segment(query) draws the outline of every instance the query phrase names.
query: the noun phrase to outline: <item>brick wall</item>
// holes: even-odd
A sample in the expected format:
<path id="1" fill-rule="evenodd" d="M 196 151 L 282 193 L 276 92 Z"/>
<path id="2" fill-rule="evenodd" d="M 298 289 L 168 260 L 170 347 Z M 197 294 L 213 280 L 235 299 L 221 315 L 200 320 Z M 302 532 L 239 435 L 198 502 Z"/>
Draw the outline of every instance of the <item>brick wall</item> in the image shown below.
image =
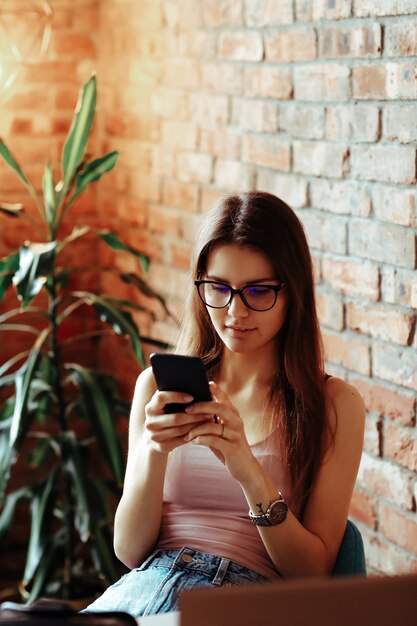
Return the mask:
<path id="1" fill-rule="evenodd" d="M 305 225 L 315 261 L 319 309 L 326 347 L 329 371 L 354 383 L 363 394 L 368 411 L 364 454 L 351 511 L 363 533 L 370 571 L 388 573 L 417 572 L 417 448 L 416 425 L 417 356 L 416 314 L 417 304 L 416 246 L 417 222 L 416 198 L 417 94 L 415 75 L 417 51 L 417 9 L 411 0 L 134 0 L 57 0 L 53 3 L 57 22 L 50 60 L 26 76 L 14 99 L 1 110 L 0 133 L 26 152 L 35 174 L 40 153 L 56 149 L 62 139 L 61 129 L 70 117 L 79 85 L 96 64 L 99 86 L 98 137 L 103 147 L 121 151 L 119 166 L 98 185 L 97 204 L 102 222 L 122 229 L 126 238 L 152 256 L 150 275 L 155 287 L 167 296 L 173 312 L 179 314 L 191 243 L 201 214 L 225 191 L 257 188 L 280 194 L 295 210 Z M 143 317 L 144 327 L 158 337 L 175 341 L 176 327 L 161 316 L 155 323 Z M 0 186 L 13 196 L 15 184 L 0 165 Z M 122 354 L 123 372 L 128 359 Z"/>

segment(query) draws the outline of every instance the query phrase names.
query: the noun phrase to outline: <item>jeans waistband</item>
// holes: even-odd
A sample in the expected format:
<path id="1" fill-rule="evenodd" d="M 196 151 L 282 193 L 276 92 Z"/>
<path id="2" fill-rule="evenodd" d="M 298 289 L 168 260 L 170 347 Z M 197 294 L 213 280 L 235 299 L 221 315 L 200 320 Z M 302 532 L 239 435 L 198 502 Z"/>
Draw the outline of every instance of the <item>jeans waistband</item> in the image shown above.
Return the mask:
<path id="1" fill-rule="evenodd" d="M 141 570 L 146 569 L 151 566 L 172 568 L 197 571 L 206 574 L 214 585 L 221 585 L 226 577 L 242 584 L 266 582 L 267 580 L 264 576 L 244 566 L 229 559 L 190 548 L 186 546 L 180 549 L 167 549 L 157 548 L 144 562 L 138 569 Z"/>

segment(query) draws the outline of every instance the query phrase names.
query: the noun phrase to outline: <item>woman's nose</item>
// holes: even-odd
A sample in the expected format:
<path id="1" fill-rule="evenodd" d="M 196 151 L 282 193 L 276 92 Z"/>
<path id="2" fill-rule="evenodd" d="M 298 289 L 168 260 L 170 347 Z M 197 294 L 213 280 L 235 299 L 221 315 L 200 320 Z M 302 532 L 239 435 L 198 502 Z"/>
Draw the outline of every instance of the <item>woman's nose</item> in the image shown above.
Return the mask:
<path id="1" fill-rule="evenodd" d="M 235 293 L 232 298 L 229 304 L 228 309 L 229 314 L 233 316 L 234 318 L 238 318 L 243 316 L 247 316 L 249 314 L 249 310 L 243 301 L 240 295 Z"/>

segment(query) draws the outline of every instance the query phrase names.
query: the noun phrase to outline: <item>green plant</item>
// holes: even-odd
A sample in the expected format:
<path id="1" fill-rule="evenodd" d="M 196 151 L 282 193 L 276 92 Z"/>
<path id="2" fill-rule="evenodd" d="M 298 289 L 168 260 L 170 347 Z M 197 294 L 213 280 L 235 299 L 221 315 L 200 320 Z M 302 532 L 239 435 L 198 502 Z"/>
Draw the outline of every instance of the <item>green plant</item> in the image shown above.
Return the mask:
<path id="1" fill-rule="evenodd" d="M 94 367 L 87 367 L 82 359 L 87 341 L 99 341 L 103 334 L 122 335 L 129 340 L 140 367 L 145 363 L 141 341 L 162 344 L 140 335 L 133 314 L 142 307 L 132 301 L 71 287 L 72 268 L 61 265 L 62 251 L 87 235 L 116 251 L 133 256 L 138 271 L 119 275 L 120 279 L 149 298 L 157 298 L 166 311 L 164 300 L 152 290 L 144 278 L 148 263 L 147 257 L 125 243 L 113 232 L 78 225 L 66 236 L 60 235 L 68 225 L 68 211 L 86 188 L 115 166 L 118 155 L 115 151 L 93 160 L 85 160 L 86 148 L 96 109 L 96 80 L 94 76 L 84 85 L 62 153 L 62 179 L 57 184 L 51 164 L 46 165 L 43 178 L 43 195 L 39 195 L 5 144 L 0 139 L 0 155 L 25 185 L 38 211 L 34 226 L 45 234 L 40 241 L 23 243 L 19 249 L 0 261 L 0 300 L 14 288 L 21 303 L 0 315 L 0 330 L 3 338 L 15 332 L 30 338 L 28 348 L 14 355 L 0 366 L 0 388 L 3 398 L 0 408 L 0 541 L 4 539 L 15 515 L 17 505 L 29 507 L 31 518 L 26 561 L 20 588 L 23 595 L 29 602 L 41 596 L 79 597 L 87 591 L 105 587 L 120 574 L 120 566 L 112 550 L 112 522 L 114 503 L 119 496 L 124 473 L 124 457 L 117 426 L 120 419 L 127 418 L 130 405 L 120 397 L 115 378 Z M 71 325 L 73 334 L 62 339 L 62 330 L 70 319 L 88 310 L 95 327 L 84 334 Z M 35 482 L 10 490 L 10 479 L 26 465 L 33 474 Z M 0 204 L 0 210 L 10 217 L 30 219 L 21 205 Z M 70 346 L 79 346 L 78 357 L 68 354 Z"/>

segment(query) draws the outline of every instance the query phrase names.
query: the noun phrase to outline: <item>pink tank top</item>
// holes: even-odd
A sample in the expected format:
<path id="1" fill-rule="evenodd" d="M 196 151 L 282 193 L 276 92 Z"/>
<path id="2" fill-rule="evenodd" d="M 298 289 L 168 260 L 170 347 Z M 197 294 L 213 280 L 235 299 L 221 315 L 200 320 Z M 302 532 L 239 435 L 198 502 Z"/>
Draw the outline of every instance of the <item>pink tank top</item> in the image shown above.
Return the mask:
<path id="1" fill-rule="evenodd" d="M 233 560 L 263 575 L 270 580 L 275 580 L 281 577 L 268 555 L 257 529 L 248 517 L 248 505 L 239 483 L 231 477 L 223 465 L 208 448 L 187 444 L 174 450 L 169 456 L 163 495 L 163 508 L 160 533 L 157 546 L 168 549 L 175 549 L 186 546 Z M 252 446 L 252 451 L 284 496 L 292 512 L 298 517 L 299 508 L 291 499 L 288 476 L 281 458 L 278 431 L 274 430 L 268 437 Z"/>

